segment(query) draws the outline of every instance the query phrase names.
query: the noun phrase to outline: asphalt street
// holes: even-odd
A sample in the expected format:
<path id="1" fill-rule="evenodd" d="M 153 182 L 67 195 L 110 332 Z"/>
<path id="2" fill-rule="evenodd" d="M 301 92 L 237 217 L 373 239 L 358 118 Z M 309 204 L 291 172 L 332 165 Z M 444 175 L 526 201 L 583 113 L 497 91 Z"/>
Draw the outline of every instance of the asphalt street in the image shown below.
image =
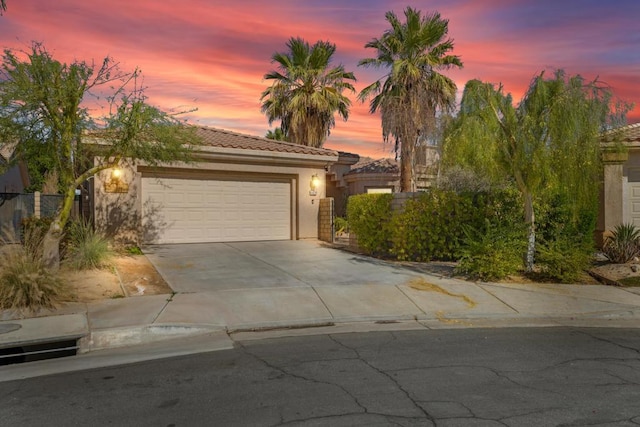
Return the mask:
<path id="1" fill-rule="evenodd" d="M 391 331 L 273 338 L 253 340 L 242 334 L 234 337 L 234 349 L 0 383 L 0 410 L 3 425 L 28 426 L 53 425 L 136 425 L 190 426 L 197 425 L 252 426 L 298 425 L 303 426 L 403 425 L 438 426 L 568 426 L 583 425 L 638 426 L 640 422 L 640 332 L 635 329 L 557 328 L 509 328 Z"/>

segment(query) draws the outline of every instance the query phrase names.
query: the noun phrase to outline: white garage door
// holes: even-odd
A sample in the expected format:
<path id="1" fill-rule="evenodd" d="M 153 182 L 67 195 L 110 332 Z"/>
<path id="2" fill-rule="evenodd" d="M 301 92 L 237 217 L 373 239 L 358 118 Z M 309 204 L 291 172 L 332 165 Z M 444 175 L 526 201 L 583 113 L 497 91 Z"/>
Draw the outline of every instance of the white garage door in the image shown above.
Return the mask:
<path id="1" fill-rule="evenodd" d="M 629 183 L 628 190 L 629 197 L 628 208 L 628 216 L 624 221 L 633 223 L 636 227 L 640 227 L 640 183 L 635 182 Z"/>
<path id="2" fill-rule="evenodd" d="M 145 230 L 145 240 L 149 243 L 186 243 L 209 242 L 277 240 L 287 240 L 291 238 L 291 191 L 289 182 L 268 182 L 205 180 L 143 177 L 142 182 L 143 206 L 143 226 Z"/>

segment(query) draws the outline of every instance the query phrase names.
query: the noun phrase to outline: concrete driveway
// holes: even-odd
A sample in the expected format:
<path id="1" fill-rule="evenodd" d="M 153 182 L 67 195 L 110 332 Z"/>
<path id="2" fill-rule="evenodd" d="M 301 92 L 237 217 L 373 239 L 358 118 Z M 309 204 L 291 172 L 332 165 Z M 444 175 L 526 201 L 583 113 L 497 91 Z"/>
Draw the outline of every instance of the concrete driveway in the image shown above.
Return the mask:
<path id="1" fill-rule="evenodd" d="M 146 247 L 144 252 L 159 272 L 174 290 L 182 293 L 242 289 L 297 287 L 314 287 L 334 285 L 397 285 L 402 284 L 419 275 L 408 269 L 366 257 L 322 246 L 321 242 L 300 240 L 292 241 L 218 243 L 157 245 Z"/>

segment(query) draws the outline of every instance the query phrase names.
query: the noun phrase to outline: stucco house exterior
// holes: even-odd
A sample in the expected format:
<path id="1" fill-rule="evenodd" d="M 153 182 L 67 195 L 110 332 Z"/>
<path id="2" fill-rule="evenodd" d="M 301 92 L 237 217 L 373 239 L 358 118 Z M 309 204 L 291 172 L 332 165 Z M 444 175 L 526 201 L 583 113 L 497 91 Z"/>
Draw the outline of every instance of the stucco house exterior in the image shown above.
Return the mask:
<path id="1" fill-rule="evenodd" d="M 207 127 L 198 127 L 196 132 L 202 143 L 194 147 L 195 162 L 190 163 L 170 164 L 159 167 L 123 163 L 120 175 L 116 177 L 111 169 L 102 171 L 93 180 L 91 190 L 94 203 L 93 214 L 96 227 L 124 240 L 139 243 L 183 243 L 303 239 L 318 237 L 318 202 L 326 196 L 326 171 L 340 159 L 338 151 L 315 148 Z"/>
<path id="2" fill-rule="evenodd" d="M 640 228 L 640 123 L 635 123 L 612 131 L 605 134 L 602 140 L 602 153 L 604 166 L 603 175 L 603 182 L 601 188 L 599 215 L 596 231 L 596 240 L 601 243 L 606 233 L 612 230 L 618 225 L 624 223 L 631 223 Z"/>

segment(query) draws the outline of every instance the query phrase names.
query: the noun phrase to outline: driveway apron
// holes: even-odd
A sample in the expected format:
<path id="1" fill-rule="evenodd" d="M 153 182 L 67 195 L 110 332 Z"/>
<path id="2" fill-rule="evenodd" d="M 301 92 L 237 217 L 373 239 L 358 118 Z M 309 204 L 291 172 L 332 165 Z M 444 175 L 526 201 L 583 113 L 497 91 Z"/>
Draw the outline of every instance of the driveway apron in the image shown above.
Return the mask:
<path id="1" fill-rule="evenodd" d="M 183 293 L 241 289 L 284 287 L 350 285 L 400 285 L 419 275 L 410 270 L 381 261 L 326 247 L 317 241 L 289 241 L 218 243 L 157 245 L 146 247 L 143 251 L 174 291 Z"/>

